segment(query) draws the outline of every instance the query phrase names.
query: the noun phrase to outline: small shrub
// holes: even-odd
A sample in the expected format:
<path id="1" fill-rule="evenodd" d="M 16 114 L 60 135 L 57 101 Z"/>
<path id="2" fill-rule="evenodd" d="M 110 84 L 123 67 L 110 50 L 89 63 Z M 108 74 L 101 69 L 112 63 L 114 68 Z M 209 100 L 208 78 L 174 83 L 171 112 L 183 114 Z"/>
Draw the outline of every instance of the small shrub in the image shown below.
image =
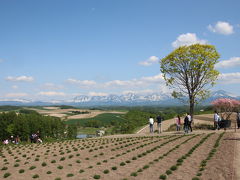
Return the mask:
<path id="1" fill-rule="evenodd" d="M 19 167 L 19 164 L 17 163 L 13 165 L 15 166 L 13 167 Z"/>
<path id="2" fill-rule="evenodd" d="M 172 171 L 171 170 L 167 170 L 166 173 L 168 175 L 172 174 Z"/>
<path id="3" fill-rule="evenodd" d="M 149 165 L 146 165 L 142 168 L 145 169 L 149 168 Z"/>
<path id="4" fill-rule="evenodd" d="M 52 172 L 51 171 L 47 171 L 47 174 L 51 174 Z"/>
<path id="5" fill-rule="evenodd" d="M 183 161 L 183 159 L 179 159 L 176 161 L 182 163 Z"/>
<path id="6" fill-rule="evenodd" d="M 26 171 L 24 169 L 20 169 L 19 172 L 20 173 L 24 173 Z"/>
<path id="7" fill-rule="evenodd" d="M 131 173 L 131 175 L 132 176 L 136 177 L 138 175 L 136 174 L 138 173 L 135 172 Z"/>
<path id="8" fill-rule="evenodd" d="M 41 165 L 44 167 L 47 165 L 46 161 L 45 163 L 44 161 Z"/>
<path id="9" fill-rule="evenodd" d="M 85 171 L 82 169 L 78 171 L 80 172 L 78 173 L 83 173 Z"/>
<path id="10" fill-rule="evenodd" d="M 121 161 L 120 166 L 125 166 L 127 164 L 123 162 L 122 163 Z"/>
<path id="11" fill-rule="evenodd" d="M 136 160 L 138 158 L 134 157 L 133 156 L 132 160 Z"/>
<path id="12" fill-rule="evenodd" d="M 12 173 L 7 173 L 9 172 L 5 173 L 3 177 L 6 178 L 10 176 L 11 174 Z"/>
<path id="13" fill-rule="evenodd" d="M 109 170 L 107 169 L 103 171 L 104 174 L 108 174 L 109 172 Z"/>
<path id="14" fill-rule="evenodd" d="M 81 161 L 80 160 L 76 160 L 76 163 L 81 163 Z"/>
<path id="15" fill-rule="evenodd" d="M 33 178 L 39 178 L 39 176 L 40 175 L 36 174 L 31 177 Z"/>
<path id="16" fill-rule="evenodd" d="M 198 174 L 197 172 L 197 176 L 201 176 L 203 174 L 199 172 Z"/>
<path id="17" fill-rule="evenodd" d="M 178 170 L 177 169 L 177 165 L 176 167 L 175 165 L 170 168 L 172 171 Z"/>
<path id="18" fill-rule="evenodd" d="M 118 167 L 114 166 L 110 169 L 115 170 L 117 170 L 117 168 Z"/>
<path id="19" fill-rule="evenodd" d="M 201 180 L 197 177 L 193 177 L 195 178 L 192 178 L 192 180 Z"/>
<path id="20" fill-rule="evenodd" d="M 159 176 L 159 179 L 165 180 L 167 177 L 165 174 L 163 174 Z"/>
<path id="21" fill-rule="evenodd" d="M 28 169 L 31 170 L 32 170 L 36 168 L 36 166 L 32 166 Z"/>
<path id="22" fill-rule="evenodd" d="M 93 178 L 96 179 L 100 179 L 100 175 L 94 175 Z"/>
<path id="23" fill-rule="evenodd" d="M 63 166 L 60 165 L 56 168 L 60 169 L 63 169 Z"/>
<path id="24" fill-rule="evenodd" d="M 0 170 L 7 170 L 8 168 L 9 167 L 4 167 Z"/>
<path id="25" fill-rule="evenodd" d="M 75 175 L 71 173 L 70 173 L 66 175 L 68 176 L 66 177 L 73 177 Z"/>

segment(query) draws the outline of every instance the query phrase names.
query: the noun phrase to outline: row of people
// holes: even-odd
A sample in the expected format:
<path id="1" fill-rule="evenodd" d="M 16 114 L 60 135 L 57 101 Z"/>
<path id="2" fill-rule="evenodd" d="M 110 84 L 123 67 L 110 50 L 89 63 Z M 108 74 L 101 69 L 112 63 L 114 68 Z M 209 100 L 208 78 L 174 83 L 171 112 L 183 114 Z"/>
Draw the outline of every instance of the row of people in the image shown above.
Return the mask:
<path id="1" fill-rule="evenodd" d="M 192 133 L 192 119 L 188 112 L 184 119 L 184 127 L 183 129 L 185 133 L 188 133 L 190 130 Z M 162 131 L 162 121 L 163 119 L 159 114 L 156 119 L 158 131 L 159 135 Z M 179 131 L 181 130 L 181 118 L 179 114 L 175 119 L 176 126 L 176 130 Z M 150 115 L 149 122 L 150 133 L 154 133 L 154 118 L 151 116 Z"/>
<path id="2" fill-rule="evenodd" d="M 15 144 L 19 144 L 20 140 L 19 136 L 17 135 L 16 137 L 12 136 L 8 139 L 5 139 L 3 142 L 4 145 L 11 144 L 9 143 Z"/>
<path id="3" fill-rule="evenodd" d="M 13 144 L 19 144 L 20 140 L 20 137 L 17 135 L 16 137 L 12 136 L 9 138 L 4 140 L 3 143 L 4 145 Z M 36 133 L 34 133 L 29 136 L 29 138 L 32 144 L 33 143 L 41 143 L 43 142 L 40 137 L 39 132 L 39 131 Z"/>
<path id="4" fill-rule="evenodd" d="M 214 117 L 214 128 L 215 130 L 219 130 L 223 125 L 221 127 L 222 119 L 218 112 L 216 111 L 215 111 L 214 115 L 213 119 Z M 239 129 L 240 127 L 240 112 L 237 112 L 236 115 L 237 128 Z"/>

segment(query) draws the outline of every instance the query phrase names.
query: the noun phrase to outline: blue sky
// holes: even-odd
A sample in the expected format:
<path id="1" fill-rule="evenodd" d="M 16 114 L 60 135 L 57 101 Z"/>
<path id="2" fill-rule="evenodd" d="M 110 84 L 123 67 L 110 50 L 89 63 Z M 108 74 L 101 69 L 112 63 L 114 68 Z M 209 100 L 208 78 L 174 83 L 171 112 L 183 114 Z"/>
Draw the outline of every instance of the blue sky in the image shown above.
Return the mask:
<path id="1" fill-rule="evenodd" d="M 222 89 L 240 95 L 240 48 L 239 44 L 240 38 L 240 0 L 213 0 L 209 1 L 171 0 L 167 1 L 151 0 L 70 0 L 43 0 L 39 1 L 33 0 L 1 0 L 0 6 L 0 99 L 30 99 L 34 100 L 69 99 L 81 94 L 92 95 L 120 94 L 130 92 L 142 93 L 161 92 L 168 92 L 160 73 L 159 60 L 168 54 L 178 46 L 198 43 L 215 45 L 221 56 L 220 61 L 217 65 L 217 69 L 221 72 L 218 83 L 212 90 Z"/>

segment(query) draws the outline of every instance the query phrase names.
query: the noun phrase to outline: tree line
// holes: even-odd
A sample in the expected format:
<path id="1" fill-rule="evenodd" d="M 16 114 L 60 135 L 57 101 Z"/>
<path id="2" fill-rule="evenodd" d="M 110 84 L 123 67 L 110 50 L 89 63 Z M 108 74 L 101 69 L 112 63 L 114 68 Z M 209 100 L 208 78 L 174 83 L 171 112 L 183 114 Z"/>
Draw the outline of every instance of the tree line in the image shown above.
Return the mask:
<path id="1" fill-rule="evenodd" d="M 77 127 L 73 125 L 66 125 L 60 118 L 41 115 L 36 112 L 26 111 L 20 111 L 20 113 L 12 112 L 2 112 L 0 115 L 0 140 L 2 141 L 9 138 L 11 136 L 19 136 L 22 142 L 23 141 L 28 141 L 30 135 L 39 131 L 41 139 L 54 138 L 75 138 L 77 134 Z"/>

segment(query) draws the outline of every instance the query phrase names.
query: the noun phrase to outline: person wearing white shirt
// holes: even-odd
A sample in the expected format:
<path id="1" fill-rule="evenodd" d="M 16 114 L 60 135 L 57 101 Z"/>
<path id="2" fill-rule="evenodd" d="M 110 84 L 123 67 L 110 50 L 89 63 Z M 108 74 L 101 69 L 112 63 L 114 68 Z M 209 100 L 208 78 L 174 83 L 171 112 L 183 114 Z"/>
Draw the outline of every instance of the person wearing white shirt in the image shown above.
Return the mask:
<path id="1" fill-rule="evenodd" d="M 215 110 L 214 117 L 214 128 L 219 130 L 220 129 L 219 125 L 219 121 L 220 117 L 216 111 Z"/>
<path id="2" fill-rule="evenodd" d="M 192 120 L 192 119 L 190 115 L 189 114 L 188 112 L 187 115 L 189 123 L 188 125 L 191 132 L 192 132 L 192 126 L 191 128 Z"/>
<path id="3" fill-rule="evenodd" d="M 154 128 L 153 127 L 154 123 L 154 119 L 150 116 L 149 120 L 150 132 L 150 133 L 154 133 Z"/>

